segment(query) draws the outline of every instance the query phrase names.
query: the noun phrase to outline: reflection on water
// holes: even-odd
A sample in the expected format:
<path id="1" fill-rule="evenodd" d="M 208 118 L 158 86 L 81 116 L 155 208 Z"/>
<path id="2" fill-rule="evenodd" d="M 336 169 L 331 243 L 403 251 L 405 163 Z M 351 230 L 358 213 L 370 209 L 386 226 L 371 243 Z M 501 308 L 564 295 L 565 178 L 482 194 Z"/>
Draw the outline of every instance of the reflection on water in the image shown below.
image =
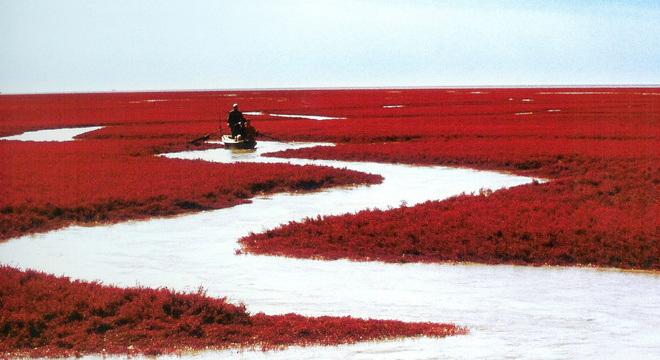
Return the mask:
<path id="1" fill-rule="evenodd" d="M 306 359 L 310 358 L 397 359 L 462 358 L 466 359 L 513 358 L 529 359 L 616 358 L 660 358 L 660 343 L 657 338 L 660 321 L 656 305 L 660 303 L 660 277 L 655 273 L 639 273 L 583 268 L 416 264 L 388 264 L 376 262 L 316 261 L 264 256 L 235 255 L 236 241 L 242 236 L 306 217 L 353 212 L 366 208 L 386 208 L 444 198 L 463 192 L 475 192 L 482 188 L 494 189 L 528 183 L 533 179 L 475 170 L 349 162 L 292 160 L 293 163 L 314 163 L 382 174 L 386 180 L 380 185 L 335 189 L 303 194 L 279 194 L 255 198 L 253 203 L 190 215 L 96 227 L 73 227 L 45 234 L 25 237 L 0 244 L 0 262 L 23 268 L 32 268 L 73 277 L 126 286 L 139 284 L 152 287 L 164 286 L 179 290 L 193 291 L 202 284 L 211 296 L 227 296 L 234 302 L 245 302 L 249 311 L 276 314 L 293 312 L 305 315 L 329 315 L 419 321 L 450 322 L 469 327 L 472 334 L 442 339 L 412 339 L 330 347 L 293 348 L 275 352 L 245 351 L 207 352 L 183 356 L 189 358 Z M 254 161 L 285 162 L 289 160 L 260 157 L 265 152 L 310 145 L 260 142 L 257 150 L 237 152 L 220 149 L 166 155 L 181 158 L 200 158 L 211 161 Z"/>

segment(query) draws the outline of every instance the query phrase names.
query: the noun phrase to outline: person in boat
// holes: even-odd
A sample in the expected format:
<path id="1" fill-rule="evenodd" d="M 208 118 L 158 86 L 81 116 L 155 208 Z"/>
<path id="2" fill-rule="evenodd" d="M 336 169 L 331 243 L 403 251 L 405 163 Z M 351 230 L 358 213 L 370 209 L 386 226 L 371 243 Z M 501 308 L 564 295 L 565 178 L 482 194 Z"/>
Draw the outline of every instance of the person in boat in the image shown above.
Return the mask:
<path id="1" fill-rule="evenodd" d="M 257 132 L 255 128 L 251 126 L 250 121 L 251 120 L 245 119 L 243 131 L 243 138 L 249 141 L 253 141 L 256 138 Z"/>
<path id="2" fill-rule="evenodd" d="M 227 125 L 230 129 L 232 138 L 236 138 L 238 136 L 245 137 L 245 126 L 246 120 L 241 113 L 238 108 L 238 104 L 233 104 L 233 110 L 230 111 L 227 120 Z"/>

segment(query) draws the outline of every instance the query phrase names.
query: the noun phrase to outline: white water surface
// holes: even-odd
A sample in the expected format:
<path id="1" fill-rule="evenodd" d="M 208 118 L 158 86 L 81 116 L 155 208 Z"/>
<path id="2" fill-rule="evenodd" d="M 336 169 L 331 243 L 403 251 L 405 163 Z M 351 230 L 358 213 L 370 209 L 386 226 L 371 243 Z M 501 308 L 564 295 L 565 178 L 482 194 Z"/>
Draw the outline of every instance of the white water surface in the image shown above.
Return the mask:
<path id="1" fill-rule="evenodd" d="M 486 188 L 495 189 L 529 183 L 533 179 L 504 174 L 464 169 L 330 161 L 291 160 L 261 157 L 264 153 L 290 148 L 319 145 L 259 142 L 257 150 L 247 151 L 209 150 L 165 155 L 171 157 L 225 162 L 248 161 L 307 163 L 353 169 L 383 175 L 386 181 L 379 185 L 340 188 L 302 194 L 280 194 L 258 197 L 250 204 L 190 215 L 122 223 L 110 226 L 72 227 L 44 234 L 27 236 L 0 244 L 0 263 L 78 278 L 125 286 L 167 287 L 192 292 L 202 285 L 211 296 L 228 297 L 231 302 L 245 302 L 249 311 L 270 314 L 296 313 L 315 316 L 325 315 L 454 323 L 468 327 L 471 335 L 434 339 L 422 338 L 329 347 L 318 346 L 266 352 L 229 350 L 184 354 L 181 358 L 192 359 L 229 358 L 252 359 L 491 359 L 660 358 L 660 314 L 660 276 L 656 273 L 640 273 L 582 268 L 417 264 L 388 264 L 379 262 L 319 261 L 235 254 L 239 237 L 288 222 L 322 214 L 340 214 L 368 208 L 387 208 L 413 204 Z"/>
<path id="2" fill-rule="evenodd" d="M 101 126 L 95 126 L 91 127 L 69 128 L 39 130 L 26 132 L 21 134 L 0 138 L 0 140 L 26 141 L 43 142 L 57 142 L 74 141 L 75 137 L 84 133 L 100 129 L 103 127 Z"/>
<path id="3" fill-rule="evenodd" d="M 267 115 L 273 117 L 277 117 L 296 118 L 316 120 L 321 121 L 326 120 L 330 120 L 347 119 L 344 117 L 331 117 L 327 116 L 309 115 L 284 114 L 267 113 L 259 111 L 253 111 L 251 112 L 243 112 L 244 115 L 253 115 L 251 116 Z"/>

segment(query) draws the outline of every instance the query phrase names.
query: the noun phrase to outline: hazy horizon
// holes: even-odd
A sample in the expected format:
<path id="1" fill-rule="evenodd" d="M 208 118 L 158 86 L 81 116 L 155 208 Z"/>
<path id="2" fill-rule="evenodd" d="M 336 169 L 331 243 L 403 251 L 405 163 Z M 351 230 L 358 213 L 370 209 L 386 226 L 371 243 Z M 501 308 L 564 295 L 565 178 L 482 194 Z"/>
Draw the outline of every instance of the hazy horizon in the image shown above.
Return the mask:
<path id="1" fill-rule="evenodd" d="M 624 89 L 653 89 L 660 88 L 660 85 L 652 84 L 632 84 L 628 85 L 624 84 L 593 84 L 589 85 L 577 84 L 547 85 L 542 84 L 537 85 L 464 85 L 434 86 L 367 86 L 345 87 L 258 87 L 243 88 L 233 87 L 228 88 L 172 89 L 143 89 L 121 90 L 112 89 L 110 90 L 85 90 L 63 91 L 41 91 L 19 92 L 0 92 L 0 95 L 38 95 L 61 94 L 87 94 L 120 93 L 141 93 L 210 92 L 231 92 L 254 91 L 310 91 L 317 90 L 321 91 L 326 90 L 330 91 L 335 90 L 395 90 L 418 89 L 500 89 L 615 89 L 619 88 Z"/>

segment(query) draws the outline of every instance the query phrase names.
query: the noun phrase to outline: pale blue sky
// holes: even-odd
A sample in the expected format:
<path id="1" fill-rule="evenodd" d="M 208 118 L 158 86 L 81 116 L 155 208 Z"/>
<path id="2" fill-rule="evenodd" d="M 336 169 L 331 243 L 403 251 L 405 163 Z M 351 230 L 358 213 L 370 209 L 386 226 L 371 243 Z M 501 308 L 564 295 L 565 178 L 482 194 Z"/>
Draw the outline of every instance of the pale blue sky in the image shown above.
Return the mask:
<path id="1" fill-rule="evenodd" d="M 659 85 L 660 78 L 660 1 L 527 0 L 453 1 L 412 0 L 240 0 L 223 1 L 117 0 L 100 1 L 90 0 L 0 0 L 0 93 L 203 89 L 365 87 L 536 85 Z"/>

